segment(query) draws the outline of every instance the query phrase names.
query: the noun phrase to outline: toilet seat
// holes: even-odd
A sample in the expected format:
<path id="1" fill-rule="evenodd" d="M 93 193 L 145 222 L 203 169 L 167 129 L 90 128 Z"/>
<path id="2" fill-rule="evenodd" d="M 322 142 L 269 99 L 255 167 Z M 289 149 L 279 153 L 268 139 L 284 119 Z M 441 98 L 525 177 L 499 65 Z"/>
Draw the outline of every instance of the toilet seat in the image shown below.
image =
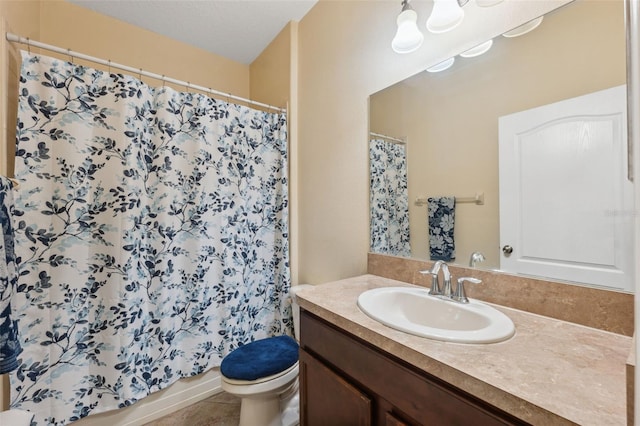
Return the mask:
<path id="1" fill-rule="evenodd" d="M 238 347 L 223 358 L 220 368 L 222 375 L 227 378 L 252 382 L 266 377 L 277 376 L 295 364 L 298 360 L 298 352 L 299 348 L 298 344 L 294 339 L 287 335 L 280 335 L 257 340 Z"/>
<path id="2" fill-rule="evenodd" d="M 291 372 L 291 370 L 298 370 L 299 363 L 297 361 L 295 364 L 279 373 L 269 376 L 264 377 L 254 380 L 246 380 L 234 379 L 226 377 L 222 375 L 223 380 L 229 384 L 241 386 L 242 385 L 250 385 L 270 381 Z"/>
<path id="3" fill-rule="evenodd" d="M 299 373 L 299 364 L 297 361 L 294 365 L 279 374 L 274 375 L 258 379 L 254 381 L 231 379 L 222 375 L 222 389 L 227 392 L 242 397 L 258 397 L 265 393 L 278 393 L 286 391 L 289 387 L 293 385 Z"/>

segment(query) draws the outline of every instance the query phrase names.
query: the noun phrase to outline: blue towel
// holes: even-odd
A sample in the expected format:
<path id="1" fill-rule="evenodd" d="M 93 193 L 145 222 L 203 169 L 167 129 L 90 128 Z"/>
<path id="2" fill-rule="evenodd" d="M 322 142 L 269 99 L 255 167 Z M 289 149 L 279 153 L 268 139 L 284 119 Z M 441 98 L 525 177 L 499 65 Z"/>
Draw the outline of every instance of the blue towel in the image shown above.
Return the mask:
<path id="1" fill-rule="evenodd" d="M 452 261 L 455 257 L 454 226 L 455 218 L 455 197 L 430 197 L 428 200 L 428 222 L 430 250 L 430 259 L 435 260 Z"/>
<path id="2" fill-rule="evenodd" d="M 16 262 L 14 248 L 14 237 L 12 220 L 13 206 L 12 184 L 10 180 L 0 175 L 0 215 L 2 235 L 0 237 L 0 374 L 8 373 L 18 367 L 17 357 L 22 351 L 18 338 L 17 320 L 12 317 L 11 302 L 12 296 L 16 290 L 17 278 Z"/>

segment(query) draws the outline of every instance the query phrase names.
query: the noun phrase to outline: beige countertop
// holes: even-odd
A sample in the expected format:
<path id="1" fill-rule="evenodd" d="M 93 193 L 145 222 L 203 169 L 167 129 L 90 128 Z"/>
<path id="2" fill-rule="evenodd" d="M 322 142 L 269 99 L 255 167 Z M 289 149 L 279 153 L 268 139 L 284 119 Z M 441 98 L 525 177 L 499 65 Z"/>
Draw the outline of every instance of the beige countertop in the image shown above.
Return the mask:
<path id="1" fill-rule="evenodd" d="M 631 349 L 632 338 L 497 305 L 492 305 L 510 317 L 515 324 L 516 334 L 507 341 L 491 344 L 463 344 L 444 342 L 418 337 L 386 327 L 364 314 L 357 306 L 357 298 L 363 292 L 371 288 L 413 285 L 372 275 L 364 275 L 299 290 L 298 294 L 300 306 L 348 332 L 365 340 L 385 351 L 507 412 L 535 425 L 568 424 L 593 425 L 626 425 L 626 362 Z"/>

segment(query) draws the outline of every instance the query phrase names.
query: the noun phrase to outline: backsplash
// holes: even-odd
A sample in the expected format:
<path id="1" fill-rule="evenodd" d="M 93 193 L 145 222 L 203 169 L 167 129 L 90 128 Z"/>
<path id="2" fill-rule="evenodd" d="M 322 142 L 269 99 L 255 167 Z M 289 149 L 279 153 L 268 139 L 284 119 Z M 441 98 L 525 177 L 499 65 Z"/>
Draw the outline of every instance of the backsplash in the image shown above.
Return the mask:
<path id="1" fill-rule="evenodd" d="M 465 287 L 467 296 L 488 302 L 611 332 L 632 337 L 634 329 L 634 295 L 632 294 L 543 280 L 504 273 L 479 270 L 450 265 L 450 270 L 454 278 L 470 276 L 483 280 L 481 285 L 470 285 Z M 419 271 L 429 269 L 433 262 L 369 253 L 367 273 L 426 287 L 430 287 L 431 281 L 429 276 L 421 275 Z"/>

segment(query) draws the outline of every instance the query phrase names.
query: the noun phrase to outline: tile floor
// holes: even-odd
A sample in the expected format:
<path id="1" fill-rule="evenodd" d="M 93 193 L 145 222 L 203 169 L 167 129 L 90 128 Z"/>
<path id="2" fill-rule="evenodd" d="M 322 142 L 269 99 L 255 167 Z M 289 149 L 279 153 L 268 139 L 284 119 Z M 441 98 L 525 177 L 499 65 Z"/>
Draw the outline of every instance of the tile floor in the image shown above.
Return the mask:
<path id="1" fill-rule="evenodd" d="M 222 392 L 159 419 L 145 424 L 145 426 L 238 426 L 240 413 L 240 399 L 227 393 Z"/>

